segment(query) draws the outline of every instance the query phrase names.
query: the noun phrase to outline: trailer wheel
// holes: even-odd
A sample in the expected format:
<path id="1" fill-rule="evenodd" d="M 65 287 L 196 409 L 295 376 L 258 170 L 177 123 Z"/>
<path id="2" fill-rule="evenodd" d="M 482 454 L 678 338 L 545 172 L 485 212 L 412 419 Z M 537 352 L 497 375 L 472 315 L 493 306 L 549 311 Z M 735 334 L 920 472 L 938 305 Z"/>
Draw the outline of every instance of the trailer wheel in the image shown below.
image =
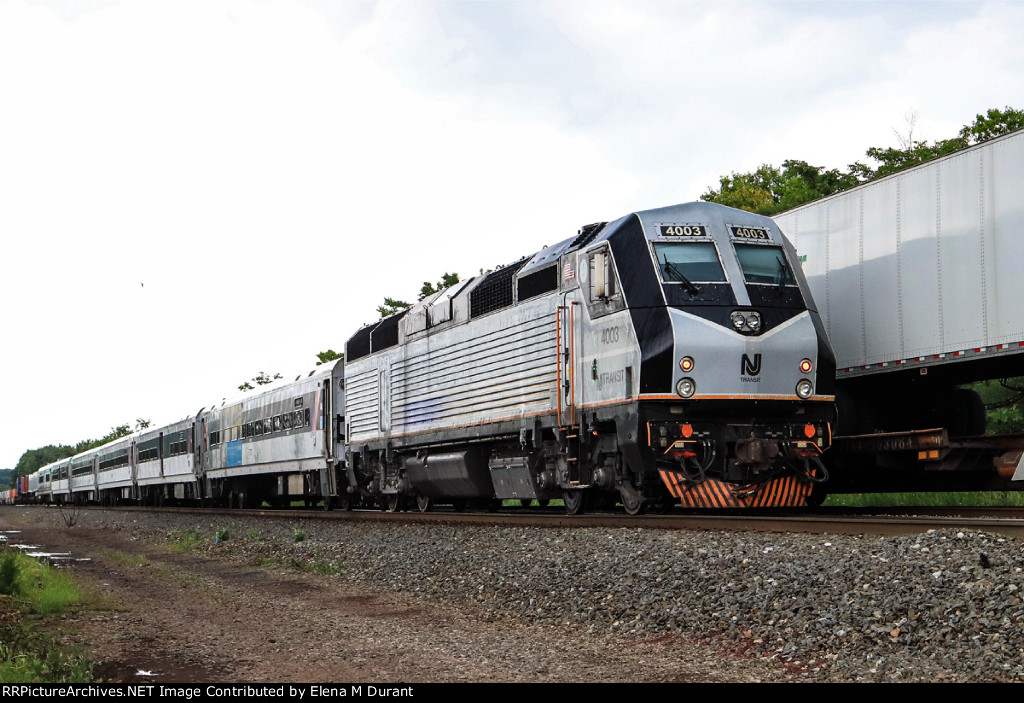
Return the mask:
<path id="1" fill-rule="evenodd" d="M 966 409 L 966 434 L 971 436 L 984 434 L 987 422 L 987 413 L 982 396 L 972 389 L 960 388 L 955 391 L 956 400 Z"/>

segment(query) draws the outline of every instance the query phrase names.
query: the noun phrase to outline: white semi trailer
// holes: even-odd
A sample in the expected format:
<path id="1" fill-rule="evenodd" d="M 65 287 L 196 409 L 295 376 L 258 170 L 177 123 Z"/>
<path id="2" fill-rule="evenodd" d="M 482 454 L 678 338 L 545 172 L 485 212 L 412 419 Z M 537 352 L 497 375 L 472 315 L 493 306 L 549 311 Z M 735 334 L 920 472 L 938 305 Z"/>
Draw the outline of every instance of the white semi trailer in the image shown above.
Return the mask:
<path id="1" fill-rule="evenodd" d="M 982 434 L 986 412 L 976 393 L 955 386 L 979 380 L 1024 375 L 1024 196 L 1024 134 L 1022 130 L 777 215 L 773 218 L 794 244 L 837 357 L 839 432 L 844 435 L 943 427 L 953 436 Z"/>

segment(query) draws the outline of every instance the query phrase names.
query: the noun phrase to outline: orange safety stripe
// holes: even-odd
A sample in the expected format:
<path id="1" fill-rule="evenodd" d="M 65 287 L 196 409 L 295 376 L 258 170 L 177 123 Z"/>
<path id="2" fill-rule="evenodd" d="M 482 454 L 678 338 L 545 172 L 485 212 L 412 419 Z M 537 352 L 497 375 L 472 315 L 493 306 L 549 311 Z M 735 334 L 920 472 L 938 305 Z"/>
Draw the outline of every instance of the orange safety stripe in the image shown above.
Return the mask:
<path id="1" fill-rule="evenodd" d="M 660 476 L 671 495 L 679 500 L 683 507 L 697 508 L 702 507 L 724 508 L 733 507 L 802 507 L 813 489 L 810 484 L 795 476 L 777 478 L 760 485 L 755 493 L 737 491 L 735 485 L 714 479 L 708 479 L 698 484 L 689 484 L 679 472 L 660 470 Z"/>

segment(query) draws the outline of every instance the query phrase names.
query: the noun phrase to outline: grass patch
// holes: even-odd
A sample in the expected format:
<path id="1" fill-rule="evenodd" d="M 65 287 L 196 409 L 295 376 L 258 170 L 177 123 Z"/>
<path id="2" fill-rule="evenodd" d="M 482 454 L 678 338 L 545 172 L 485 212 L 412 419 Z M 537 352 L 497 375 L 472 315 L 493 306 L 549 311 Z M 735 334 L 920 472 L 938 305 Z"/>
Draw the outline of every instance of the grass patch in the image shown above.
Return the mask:
<path id="1" fill-rule="evenodd" d="M 93 679 L 92 672 L 94 664 L 77 648 L 61 648 L 52 635 L 41 634 L 19 621 L 0 626 L 0 683 L 90 683 Z"/>
<path id="2" fill-rule="evenodd" d="M 0 561 L 0 583 L 8 595 L 0 601 L 0 683 L 85 683 L 91 681 L 93 664 L 77 649 L 61 648 L 53 635 L 39 633 L 21 617 L 28 612 L 42 614 L 61 613 L 82 600 L 81 594 L 68 573 L 56 570 L 24 555 L 7 552 Z"/>
<path id="3" fill-rule="evenodd" d="M 859 494 L 829 494 L 823 505 L 828 507 L 1024 507 L 1024 492 L 993 492 L 946 492 L 924 493 L 881 493 Z"/>
<path id="4" fill-rule="evenodd" d="M 68 573 L 54 569 L 24 555 L 13 553 L 6 553 L 0 562 L 0 584 L 4 593 L 13 597 L 18 604 L 29 607 L 36 613 L 47 614 L 64 612 L 69 606 L 78 603 L 81 599 L 81 594 Z"/>
<path id="5" fill-rule="evenodd" d="M 120 565 L 139 566 L 145 566 L 150 564 L 149 558 L 143 554 L 133 556 L 114 551 L 109 553 L 111 560 Z"/>
<path id="6" fill-rule="evenodd" d="M 520 499 L 507 499 L 502 501 L 502 507 L 511 508 L 523 507 Z M 562 499 L 551 499 L 546 504 L 546 506 L 553 507 L 564 507 L 564 503 Z M 537 500 L 531 500 L 528 506 L 524 507 L 538 507 L 539 504 Z"/>
<path id="7" fill-rule="evenodd" d="M 342 572 L 340 564 L 336 562 L 317 559 L 305 560 L 293 559 L 290 564 L 301 571 L 323 575 L 336 575 Z"/>
<path id="8" fill-rule="evenodd" d="M 171 550 L 177 552 L 183 552 L 190 551 L 196 548 L 202 539 L 198 529 L 194 528 L 187 530 L 175 530 L 171 532 L 171 538 L 175 541 L 171 546 Z"/>
<path id="9" fill-rule="evenodd" d="M 261 531 L 256 529 L 250 529 L 247 533 L 249 538 L 253 541 L 261 541 L 263 537 Z"/>
<path id="10" fill-rule="evenodd" d="M 307 533 L 305 531 L 296 529 L 293 533 L 293 542 L 300 542 L 305 541 L 307 537 Z"/>
<path id="11" fill-rule="evenodd" d="M 216 531 L 215 536 L 215 543 L 219 543 L 224 542 L 230 539 L 230 531 L 225 528 L 221 528 Z"/>

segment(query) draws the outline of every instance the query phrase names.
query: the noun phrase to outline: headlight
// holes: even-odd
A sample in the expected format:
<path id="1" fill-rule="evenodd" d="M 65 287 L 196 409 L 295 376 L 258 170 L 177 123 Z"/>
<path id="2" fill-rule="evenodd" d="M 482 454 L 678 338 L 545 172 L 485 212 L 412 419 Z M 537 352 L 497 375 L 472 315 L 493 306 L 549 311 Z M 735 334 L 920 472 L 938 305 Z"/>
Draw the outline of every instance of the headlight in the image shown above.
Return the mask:
<path id="1" fill-rule="evenodd" d="M 689 398 L 693 396 L 696 390 L 696 384 L 694 380 L 690 378 L 682 378 L 677 382 L 676 389 L 678 396 L 685 398 Z"/>
<path id="2" fill-rule="evenodd" d="M 799 397 L 803 399 L 809 398 L 813 393 L 813 387 L 812 382 L 806 379 L 801 379 L 796 386 L 796 392 Z"/>
<path id="3" fill-rule="evenodd" d="M 744 334 L 758 334 L 761 328 L 761 320 L 760 313 L 753 311 L 742 311 L 738 310 L 731 313 L 730 318 L 732 324 L 735 330 Z"/>

